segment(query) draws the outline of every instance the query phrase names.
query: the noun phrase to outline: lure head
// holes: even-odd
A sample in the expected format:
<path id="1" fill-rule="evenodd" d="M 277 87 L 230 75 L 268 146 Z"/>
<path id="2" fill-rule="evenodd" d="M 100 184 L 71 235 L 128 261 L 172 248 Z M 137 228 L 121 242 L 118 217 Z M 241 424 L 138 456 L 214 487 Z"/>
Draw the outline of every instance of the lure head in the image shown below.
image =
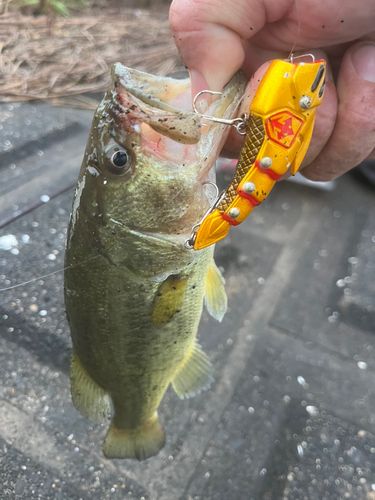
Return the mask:
<path id="1" fill-rule="evenodd" d="M 323 100 L 325 84 L 326 63 L 322 60 L 310 63 L 277 60 L 272 62 L 261 82 L 250 108 L 251 112 L 263 118 L 265 123 L 267 134 L 270 140 L 288 150 L 300 134 L 303 127 L 303 141 L 305 149 L 299 152 L 300 157 L 304 156 L 311 138 L 316 110 Z"/>
<path id="2" fill-rule="evenodd" d="M 321 60 L 310 63 L 306 63 L 302 62 L 298 63 L 291 63 L 296 67 L 293 76 L 293 82 L 296 93 L 296 99 L 298 99 L 298 104 L 302 111 L 306 111 L 311 108 L 315 108 L 321 104 L 323 97 L 325 86 L 326 64 L 325 60 Z"/>

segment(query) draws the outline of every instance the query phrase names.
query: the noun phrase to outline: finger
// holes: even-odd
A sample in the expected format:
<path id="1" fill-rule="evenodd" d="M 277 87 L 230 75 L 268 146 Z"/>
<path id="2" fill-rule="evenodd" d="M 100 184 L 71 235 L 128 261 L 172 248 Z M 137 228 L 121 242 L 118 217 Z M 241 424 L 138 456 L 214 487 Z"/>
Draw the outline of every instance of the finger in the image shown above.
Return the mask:
<path id="1" fill-rule="evenodd" d="M 221 90 L 230 78 L 242 65 L 245 55 L 242 40 L 249 37 L 251 33 L 255 33 L 261 29 L 266 20 L 265 10 L 263 2 L 250 2 L 246 0 L 239 0 L 235 2 L 230 2 L 226 0 L 174 0 L 170 9 L 170 25 L 175 35 L 175 41 L 183 61 L 190 71 L 192 79 L 192 94 L 196 93 L 208 86 L 212 90 Z"/>
<path id="2" fill-rule="evenodd" d="M 337 82 L 338 105 L 337 120 L 331 137 L 321 152 L 312 163 L 302 170 L 303 175 L 311 180 L 320 181 L 326 181 L 336 178 L 360 163 L 364 159 L 369 156 L 375 145 L 375 43 L 369 42 L 361 42 L 350 47 L 344 55 Z"/>

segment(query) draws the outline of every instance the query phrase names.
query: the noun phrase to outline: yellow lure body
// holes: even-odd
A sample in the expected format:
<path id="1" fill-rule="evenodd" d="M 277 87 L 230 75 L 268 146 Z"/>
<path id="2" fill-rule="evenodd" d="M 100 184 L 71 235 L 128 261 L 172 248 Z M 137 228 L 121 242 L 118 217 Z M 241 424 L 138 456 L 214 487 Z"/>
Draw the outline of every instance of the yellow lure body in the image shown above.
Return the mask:
<path id="1" fill-rule="evenodd" d="M 281 60 L 275 60 L 270 65 L 260 83 L 250 107 L 244 141 L 233 178 L 214 208 L 202 221 L 197 231 L 193 249 L 198 250 L 211 245 L 224 238 L 231 227 L 239 224 L 245 220 L 255 207 L 267 197 L 275 183 L 290 168 L 293 176 L 297 172 L 307 151 L 312 135 L 317 107 L 321 104 L 324 94 L 326 63 L 322 60 L 310 63 L 301 62 L 297 63 Z"/>

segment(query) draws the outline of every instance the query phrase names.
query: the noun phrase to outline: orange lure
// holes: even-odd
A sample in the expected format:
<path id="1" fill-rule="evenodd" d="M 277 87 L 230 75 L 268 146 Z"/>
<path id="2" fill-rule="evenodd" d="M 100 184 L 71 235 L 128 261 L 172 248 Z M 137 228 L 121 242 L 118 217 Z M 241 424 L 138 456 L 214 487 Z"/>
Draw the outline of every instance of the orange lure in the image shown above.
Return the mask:
<path id="1" fill-rule="evenodd" d="M 324 92 L 326 65 L 324 60 L 309 63 L 303 62 L 296 63 L 292 61 L 276 60 L 272 62 L 261 81 L 249 110 L 249 117 L 246 122 L 245 136 L 235 173 L 230 183 L 209 212 L 194 229 L 189 247 L 198 250 L 211 245 L 224 238 L 232 226 L 236 226 L 245 220 L 254 208 L 267 197 L 277 180 L 290 168 L 293 176 L 297 172 L 306 153 L 311 139 L 317 106 L 321 104 Z"/>

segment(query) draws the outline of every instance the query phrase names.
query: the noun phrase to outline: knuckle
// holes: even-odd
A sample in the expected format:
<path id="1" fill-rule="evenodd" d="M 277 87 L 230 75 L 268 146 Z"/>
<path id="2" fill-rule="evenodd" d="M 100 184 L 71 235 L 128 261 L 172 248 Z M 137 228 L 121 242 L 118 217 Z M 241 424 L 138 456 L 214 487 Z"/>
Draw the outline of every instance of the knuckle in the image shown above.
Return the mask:
<path id="1" fill-rule="evenodd" d="M 172 31 L 177 32 L 182 28 L 183 24 L 183 17 L 184 17 L 180 7 L 181 2 L 178 0 L 173 0 L 169 12 L 169 24 Z"/>
<path id="2" fill-rule="evenodd" d="M 373 92 L 371 96 L 363 94 L 359 100 L 348 102 L 342 111 L 342 115 L 346 117 L 345 118 L 348 124 L 351 124 L 351 127 L 359 127 L 362 129 L 367 129 L 373 130 L 375 127 L 375 93 Z"/>
<path id="3" fill-rule="evenodd" d="M 313 164 L 311 164 L 311 168 L 301 170 L 301 174 L 307 179 L 314 182 L 327 182 L 332 180 L 340 176 L 342 172 L 336 173 L 338 172 L 332 172 L 331 169 L 327 170 L 323 170 L 319 167 L 315 168 Z"/>
<path id="4" fill-rule="evenodd" d="M 200 23 L 204 22 L 204 3 L 200 0 L 173 0 L 169 12 L 169 23 L 173 32 L 177 32 L 194 31 Z"/>

